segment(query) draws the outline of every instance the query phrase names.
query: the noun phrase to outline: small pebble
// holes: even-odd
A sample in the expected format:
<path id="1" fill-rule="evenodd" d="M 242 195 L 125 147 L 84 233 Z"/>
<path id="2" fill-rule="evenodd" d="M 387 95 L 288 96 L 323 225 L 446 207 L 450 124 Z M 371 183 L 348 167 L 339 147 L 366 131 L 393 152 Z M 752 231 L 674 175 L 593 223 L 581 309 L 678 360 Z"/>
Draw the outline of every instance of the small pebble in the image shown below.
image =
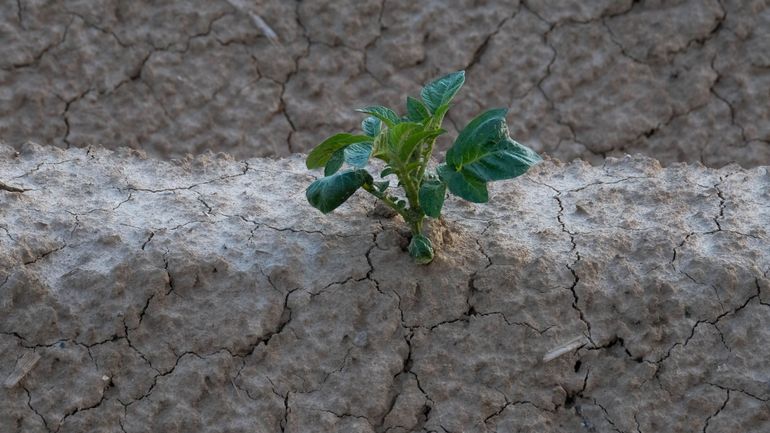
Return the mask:
<path id="1" fill-rule="evenodd" d="M 364 347 L 367 343 L 368 336 L 366 331 L 361 331 L 356 334 L 353 340 L 353 344 L 358 347 Z"/>

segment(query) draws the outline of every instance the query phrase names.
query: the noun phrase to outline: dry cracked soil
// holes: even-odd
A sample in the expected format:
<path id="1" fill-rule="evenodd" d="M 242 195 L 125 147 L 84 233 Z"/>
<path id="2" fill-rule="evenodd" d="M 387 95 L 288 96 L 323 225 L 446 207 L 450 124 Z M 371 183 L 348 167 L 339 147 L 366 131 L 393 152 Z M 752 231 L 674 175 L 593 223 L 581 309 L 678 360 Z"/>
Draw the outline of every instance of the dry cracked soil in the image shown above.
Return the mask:
<path id="1" fill-rule="evenodd" d="M 0 8 L 0 433 L 152 432 L 365 433 L 545 433 L 770 432 L 770 62 L 770 0 L 414 1 L 387 0 L 293 1 L 6 0 Z M 303 191 L 320 174 L 306 170 L 301 155 L 329 134 L 356 129 L 361 118 L 351 109 L 372 104 L 399 106 L 429 79 L 463 68 L 468 78 L 446 123 L 451 135 L 486 107 L 509 107 L 508 121 L 514 138 L 551 157 L 519 179 L 492 184 L 490 204 L 476 205 L 449 197 L 442 218 L 430 224 L 438 258 L 428 266 L 416 266 L 405 251 L 409 234 L 400 218 L 387 218 L 361 193 L 326 217 L 308 206 Z"/>
<path id="2" fill-rule="evenodd" d="M 719 169 L 677 164 L 666 168 L 646 157 L 607 158 L 602 166 L 547 160 L 517 180 L 492 184 L 492 204 L 475 205 L 449 198 L 443 218 L 430 226 L 439 254 L 430 266 L 415 265 L 404 250 L 407 242 L 403 221 L 380 217 L 370 199 L 359 194 L 328 217 L 308 208 L 302 191 L 316 175 L 305 170 L 302 158 L 234 160 L 219 154 L 168 162 L 146 159 L 131 150 L 70 149 L 24 145 L 20 151 L 0 146 L 0 380 L 0 432 L 359 432 L 363 433 L 560 432 L 769 432 L 770 426 L 770 176 L 766 167 L 747 169 L 732 165 Z M 543 358 L 576 338 L 579 343 L 547 363 Z"/>
<path id="3" fill-rule="evenodd" d="M 746 167 L 770 164 L 770 6 L 769 0 L 569 0 L 561 1 L 477 0 L 420 1 L 378 0 L 298 1 L 286 0 L 89 1 L 6 0 L 0 6 L 0 140 L 17 148 L 29 140 L 63 147 L 97 145 L 142 148 L 150 155 L 165 158 L 201 153 L 206 150 L 223 151 L 240 158 L 279 156 L 306 151 L 329 134 L 356 128 L 361 118 L 351 109 L 374 104 L 402 107 L 406 94 L 417 94 L 422 83 L 452 70 L 467 69 L 468 82 L 449 118 L 449 130 L 456 130 L 484 108 L 510 107 L 509 120 L 515 139 L 565 161 L 580 157 L 600 164 L 605 156 L 641 152 L 668 164 L 683 160 L 718 167 L 734 162 Z"/>

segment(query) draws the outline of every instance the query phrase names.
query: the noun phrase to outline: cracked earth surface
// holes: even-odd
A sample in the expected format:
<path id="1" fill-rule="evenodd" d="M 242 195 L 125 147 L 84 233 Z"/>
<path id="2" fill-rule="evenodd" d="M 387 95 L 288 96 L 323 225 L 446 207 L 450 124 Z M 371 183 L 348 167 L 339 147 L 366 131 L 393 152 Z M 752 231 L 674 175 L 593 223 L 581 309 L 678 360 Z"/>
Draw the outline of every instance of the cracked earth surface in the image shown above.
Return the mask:
<path id="1" fill-rule="evenodd" d="M 770 210 L 770 175 L 767 168 L 669 166 L 641 157 L 607 158 L 602 166 L 546 161 L 518 180 L 493 183 L 491 205 L 474 205 L 449 198 L 443 219 L 430 225 L 439 254 L 431 266 L 415 266 L 407 254 L 404 222 L 379 216 L 369 198 L 360 194 L 327 217 L 306 205 L 303 190 L 314 178 L 298 155 L 283 160 L 251 159 L 240 163 L 220 154 L 168 162 L 146 159 L 127 149 L 116 152 L 95 147 L 63 150 L 29 144 L 20 151 L 0 145 L 0 379 L 7 380 L 22 359 L 36 353 L 41 358 L 19 380 L 0 389 L 0 432 L 360 432 L 364 433 L 449 432 L 766 432 L 770 430 Z M 543 355 L 577 336 L 585 343 L 547 363 Z"/>
<path id="2" fill-rule="evenodd" d="M 564 160 L 581 158 L 600 164 L 604 157 L 641 152 L 668 164 L 683 160 L 718 167 L 734 162 L 749 168 L 770 163 L 770 0 L 589 1 L 489 1 L 461 0 L 412 2 L 388 0 L 300 1 L 171 1 L 158 5 L 151 1 L 17 0 L 0 4 L 0 140 L 17 148 L 28 140 L 65 147 L 101 144 L 142 148 L 151 156 L 171 158 L 208 150 L 228 152 L 238 158 L 285 155 L 305 151 L 332 133 L 356 128 L 361 117 L 352 108 L 375 104 L 402 107 L 405 94 L 417 94 L 422 83 L 451 70 L 467 69 L 468 82 L 447 122 L 449 130 L 461 128 L 474 114 L 491 107 L 510 107 L 509 122 L 515 139 Z M 277 36 L 272 42 L 252 19 L 256 13 Z"/>

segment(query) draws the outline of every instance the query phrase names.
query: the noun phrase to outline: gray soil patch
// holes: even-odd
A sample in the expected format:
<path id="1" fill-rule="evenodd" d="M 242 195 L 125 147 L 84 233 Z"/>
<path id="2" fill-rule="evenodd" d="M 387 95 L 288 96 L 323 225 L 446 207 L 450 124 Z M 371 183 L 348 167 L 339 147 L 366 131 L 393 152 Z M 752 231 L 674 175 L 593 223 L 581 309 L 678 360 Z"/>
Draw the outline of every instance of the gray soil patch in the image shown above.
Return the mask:
<path id="1" fill-rule="evenodd" d="M 422 83 L 448 72 L 466 68 L 469 80 L 448 120 L 449 130 L 456 130 L 484 108 L 510 107 L 509 119 L 514 139 L 563 160 L 581 158 L 600 164 L 605 157 L 642 153 L 668 164 L 687 161 L 718 167 L 734 162 L 749 168 L 770 163 L 770 4 L 760 1 L 726 0 L 683 0 L 660 2 L 621 0 L 517 1 L 478 2 L 473 0 L 421 1 L 350 0 L 334 1 L 163 1 L 34 1 L 4 1 L 0 13 L 0 140 L 17 148 L 28 140 L 65 147 L 98 144 L 112 147 L 131 146 L 158 158 L 174 158 L 210 150 L 244 158 L 279 156 L 306 151 L 332 133 L 356 128 L 361 119 L 351 109 L 374 104 L 402 107 L 407 94 L 416 95 Z"/>
<path id="2" fill-rule="evenodd" d="M 306 205 L 303 190 L 316 176 L 304 169 L 302 158 L 234 160 L 212 155 L 172 162 L 146 160 L 126 150 L 115 153 L 99 148 L 61 150 L 27 145 L 18 156 L 11 147 L 0 147 L 0 326 L 0 412 L 0 432 L 378 432 L 770 432 L 770 176 L 767 168 L 669 166 L 642 157 L 608 158 L 602 166 L 546 161 L 515 181 L 493 183 L 491 205 L 473 205 L 449 198 L 443 220 L 431 224 L 438 255 L 430 266 L 414 265 L 406 252 L 403 222 L 378 216 L 369 197 L 358 194 L 328 217 Z M 580 343 L 547 363 L 542 358 L 577 337 Z"/>

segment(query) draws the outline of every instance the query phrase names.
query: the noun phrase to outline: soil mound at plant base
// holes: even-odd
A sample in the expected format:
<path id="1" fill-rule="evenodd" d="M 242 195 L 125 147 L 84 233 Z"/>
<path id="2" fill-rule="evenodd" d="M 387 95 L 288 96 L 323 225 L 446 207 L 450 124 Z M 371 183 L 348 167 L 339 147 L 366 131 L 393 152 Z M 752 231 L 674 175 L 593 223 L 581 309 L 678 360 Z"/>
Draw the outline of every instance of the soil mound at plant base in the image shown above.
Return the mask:
<path id="1" fill-rule="evenodd" d="M 307 205 L 303 191 L 316 175 L 305 170 L 301 156 L 280 160 L 256 159 L 240 162 L 218 154 L 171 162 L 148 160 L 127 151 L 114 152 L 98 148 L 61 150 L 28 145 L 17 155 L 11 147 L 0 147 L 0 382 L 0 430 L 32 432 L 124 431 L 129 432 L 447 432 L 572 431 L 765 432 L 770 430 L 770 179 L 769 170 L 676 165 L 663 169 L 657 161 L 641 157 L 611 158 L 601 167 L 547 160 L 519 179 L 491 184 L 491 205 L 472 205 L 448 198 L 444 219 L 431 225 L 438 255 L 430 266 L 415 265 L 404 250 L 407 242 L 401 220 L 383 218 L 369 198 L 359 194 L 327 217 Z"/>

